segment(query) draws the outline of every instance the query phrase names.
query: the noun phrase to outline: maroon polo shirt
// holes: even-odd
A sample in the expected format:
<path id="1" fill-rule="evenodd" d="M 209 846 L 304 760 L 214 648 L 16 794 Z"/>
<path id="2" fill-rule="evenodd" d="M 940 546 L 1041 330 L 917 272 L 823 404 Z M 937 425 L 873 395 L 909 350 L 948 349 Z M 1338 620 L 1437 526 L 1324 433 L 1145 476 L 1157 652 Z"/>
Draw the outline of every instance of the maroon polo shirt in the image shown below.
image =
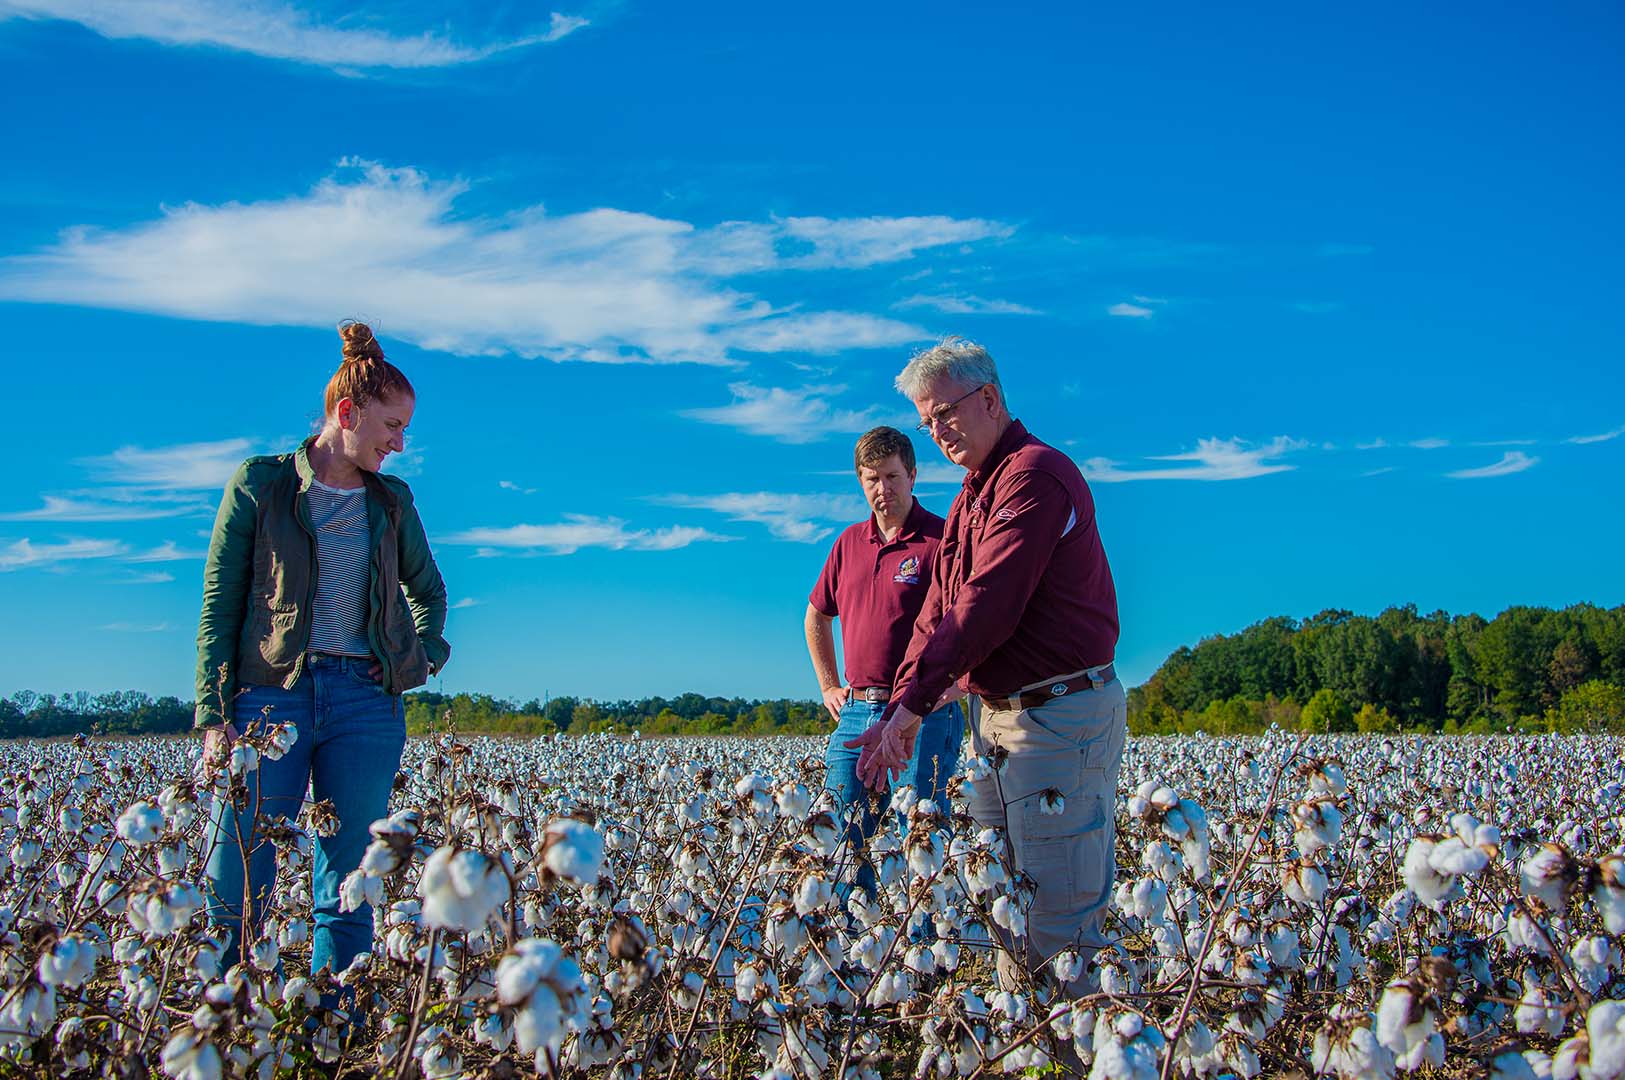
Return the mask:
<path id="1" fill-rule="evenodd" d="M 1113 661 L 1119 630 L 1115 587 L 1097 528 L 1092 497 L 1079 469 L 1067 456 L 1030 435 L 1020 421 L 1012 421 L 979 470 L 969 472 L 950 510 L 932 583 L 895 682 L 892 700 L 923 716 L 949 685 L 967 673 L 970 692 L 986 696 L 1005 696 L 1039 681 Z"/>
<path id="2" fill-rule="evenodd" d="M 855 687 L 891 687 L 932 580 L 932 572 L 944 527 L 944 520 L 924 509 L 916 498 L 900 531 L 889 541 L 882 539 L 873 515 L 844 529 L 835 543 L 808 601 L 823 615 L 840 618 L 846 684 Z"/>

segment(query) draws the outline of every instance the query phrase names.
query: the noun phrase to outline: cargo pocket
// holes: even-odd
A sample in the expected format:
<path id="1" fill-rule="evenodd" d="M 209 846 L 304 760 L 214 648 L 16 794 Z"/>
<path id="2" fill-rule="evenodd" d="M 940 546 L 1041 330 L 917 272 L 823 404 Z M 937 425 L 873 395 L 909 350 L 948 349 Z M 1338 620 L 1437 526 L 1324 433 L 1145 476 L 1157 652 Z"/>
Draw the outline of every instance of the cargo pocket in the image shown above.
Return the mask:
<path id="1" fill-rule="evenodd" d="M 1078 916 L 1099 905 L 1111 882 L 1109 802 L 1088 781 L 1101 770 L 1085 770 L 1085 783 L 1067 797 L 1059 813 L 1045 813 L 1042 795 L 1024 800 L 1021 817 L 1023 840 L 1018 856 L 1026 873 L 1038 884 L 1031 914 L 1064 917 Z"/>

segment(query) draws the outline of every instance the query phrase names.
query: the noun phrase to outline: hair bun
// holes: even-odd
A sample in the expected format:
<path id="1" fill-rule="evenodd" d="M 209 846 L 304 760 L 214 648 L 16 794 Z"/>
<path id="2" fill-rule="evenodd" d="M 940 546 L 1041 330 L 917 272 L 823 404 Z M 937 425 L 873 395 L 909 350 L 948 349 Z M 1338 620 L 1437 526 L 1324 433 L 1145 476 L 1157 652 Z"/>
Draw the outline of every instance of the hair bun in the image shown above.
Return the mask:
<path id="1" fill-rule="evenodd" d="M 342 349 L 343 363 L 362 360 L 384 360 L 384 353 L 371 328 L 365 323 L 354 320 L 346 320 L 337 327 L 343 343 Z"/>

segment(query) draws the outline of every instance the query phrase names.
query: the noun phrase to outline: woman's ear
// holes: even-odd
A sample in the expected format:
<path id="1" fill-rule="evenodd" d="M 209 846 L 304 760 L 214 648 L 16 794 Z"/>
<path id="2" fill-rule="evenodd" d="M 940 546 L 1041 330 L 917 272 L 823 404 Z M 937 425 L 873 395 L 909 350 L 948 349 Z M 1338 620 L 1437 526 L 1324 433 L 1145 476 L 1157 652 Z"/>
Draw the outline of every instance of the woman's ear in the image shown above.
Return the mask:
<path id="1" fill-rule="evenodd" d="M 335 416 L 341 430 L 349 431 L 355 428 L 357 420 L 357 410 L 351 397 L 344 397 L 338 403 L 335 410 Z"/>

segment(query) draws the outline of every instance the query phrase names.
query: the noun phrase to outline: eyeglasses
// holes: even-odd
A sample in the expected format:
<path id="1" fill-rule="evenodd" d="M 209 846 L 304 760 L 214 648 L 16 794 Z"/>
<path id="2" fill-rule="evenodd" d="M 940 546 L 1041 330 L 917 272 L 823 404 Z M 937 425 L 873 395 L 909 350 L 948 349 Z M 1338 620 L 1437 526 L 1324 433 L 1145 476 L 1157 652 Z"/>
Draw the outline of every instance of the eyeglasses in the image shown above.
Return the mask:
<path id="1" fill-rule="evenodd" d="M 986 387 L 989 383 L 982 383 L 954 401 L 940 406 L 933 410 L 930 416 L 920 421 L 914 428 L 921 434 L 930 434 L 936 425 L 945 424 L 960 404 Z"/>

